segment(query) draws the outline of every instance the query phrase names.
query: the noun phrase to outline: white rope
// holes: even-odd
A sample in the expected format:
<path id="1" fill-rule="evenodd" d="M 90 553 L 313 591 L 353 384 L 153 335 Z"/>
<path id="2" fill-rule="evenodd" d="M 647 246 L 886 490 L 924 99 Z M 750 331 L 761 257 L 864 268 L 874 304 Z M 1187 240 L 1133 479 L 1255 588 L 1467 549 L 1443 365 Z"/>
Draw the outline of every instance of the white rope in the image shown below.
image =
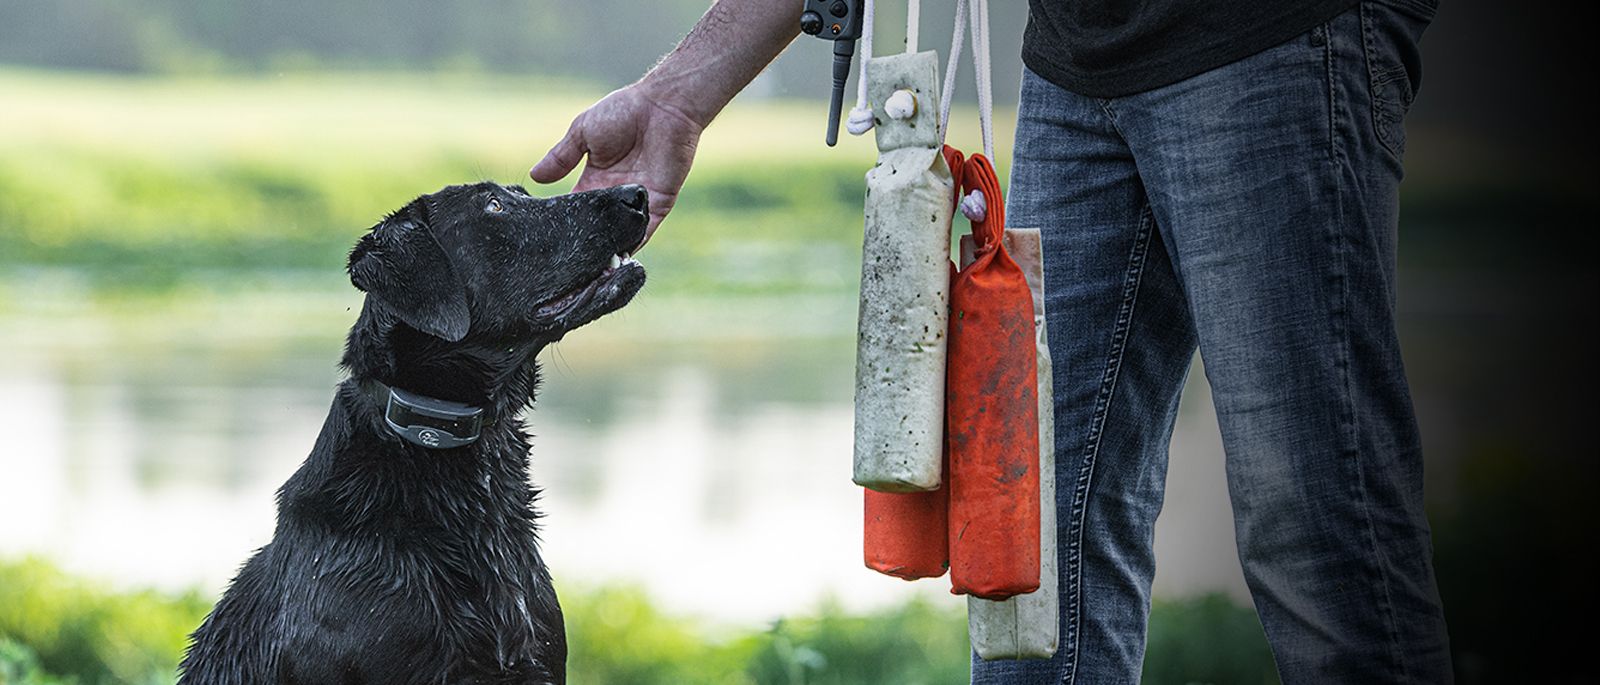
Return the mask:
<path id="1" fill-rule="evenodd" d="M 978 95 L 980 125 L 984 154 L 992 163 L 994 159 L 992 115 L 993 105 L 989 23 L 988 0 L 974 0 L 970 5 L 972 16 L 974 64 Z"/>
<path id="2" fill-rule="evenodd" d="M 951 47 L 940 100 L 939 131 L 941 145 L 948 134 L 949 118 L 955 90 L 955 83 L 967 27 L 971 26 L 973 58 L 983 150 L 986 157 L 994 160 L 992 113 L 993 107 L 988 0 L 957 0 Z M 862 135 L 874 126 L 873 111 L 868 101 L 867 67 L 872 54 L 875 0 L 865 0 L 864 8 L 861 58 L 856 106 L 849 113 L 846 128 L 853 135 Z M 908 0 L 906 46 L 908 54 L 916 52 L 920 20 L 920 0 Z"/>
<path id="3" fill-rule="evenodd" d="M 873 112 L 868 102 L 868 64 L 873 52 L 873 28 L 875 16 L 874 0 L 865 0 L 862 36 L 860 40 L 860 63 L 858 77 L 858 98 L 855 106 L 849 113 L 846 123 L 846 129 L 851 135 L 861 136 L 873 127 Z"/>
<path id="4" fill-rule="evenodd" d="M 906 39 L 906 53 L 911 54 L 917 52 L 920 22 L 920 0 L 908 0 Z"/>
<path id="5" fill-rule="evenodd" d="M 954 87 L 966 28 L 969 24 L 972 29 L 973 60 L 984 156 L 994 160 L 992 114 L 992 68 L 990 56 L 988 10 L 988 0 L 957 0 L 951 50 L 943 84 L 940 117 L 940 139 L 942 144 L 948 133 L 950 111 L 954 95 Z M 960 199 L 959 208 L 963 215 L 973 222 L 982 222 L 986 219 L 987 201 L 981 191 L 975 190 Z"/>
<path id="6" fill-rule="evenodd" d="M 957 0 L 952 40 L 940 102 L 939 133 L 940 143 L 943 144 L 947 135 L 951 105 L 954 95 L 955 78 L 959 65 L 959 59 L 965 35 L 966 24 L 963 19 L 968 0 Z"/>

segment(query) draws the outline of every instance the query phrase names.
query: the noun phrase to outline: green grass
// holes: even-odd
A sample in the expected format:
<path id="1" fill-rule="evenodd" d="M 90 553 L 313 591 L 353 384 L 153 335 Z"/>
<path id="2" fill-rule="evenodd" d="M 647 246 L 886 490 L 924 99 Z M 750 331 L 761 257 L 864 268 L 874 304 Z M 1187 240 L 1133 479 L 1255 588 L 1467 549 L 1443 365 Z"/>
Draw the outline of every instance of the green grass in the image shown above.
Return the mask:
<path id="1" fill-rule="evenodd" d="M 967 682 L 969 653 L 962 611 L 919 600 L 858 615 L 827 602 L 811 615 L 786 618 L 756 629 L 712 625 L 660 611 L 641 590 L 629 587 L 572 588 L 559 580 L 570 648 L 568 672 L 573 685 L 636 685 L 712 683 L 723 685 L 951 685 Z M 115 590 L 66 574 L 41 559 L 0 560 L 0 685 L 164 685 L 172 682 L 188 633 L 200 622 L 212 601 L 195 593 L 172 595 L 146 590 Z M 1276 683 L 1270 656 L 1253 613 L 1217 595 L 1178 601 L 1158 601 L 1153 608 L 1144 683 Z"/>

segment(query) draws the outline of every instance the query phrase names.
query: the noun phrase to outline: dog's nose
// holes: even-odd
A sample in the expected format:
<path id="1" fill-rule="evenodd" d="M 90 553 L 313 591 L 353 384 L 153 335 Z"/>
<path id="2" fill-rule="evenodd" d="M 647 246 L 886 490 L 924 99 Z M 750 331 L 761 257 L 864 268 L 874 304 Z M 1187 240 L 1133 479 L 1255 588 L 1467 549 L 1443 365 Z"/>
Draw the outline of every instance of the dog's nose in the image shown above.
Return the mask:
<path id="1" fill-rule="evenodd" d="M 648 192 L 643 186 L 636 184 L 627 184 L 616 188 L 616 195 L 621 203 L 637 211 L 648 213 Z"/>

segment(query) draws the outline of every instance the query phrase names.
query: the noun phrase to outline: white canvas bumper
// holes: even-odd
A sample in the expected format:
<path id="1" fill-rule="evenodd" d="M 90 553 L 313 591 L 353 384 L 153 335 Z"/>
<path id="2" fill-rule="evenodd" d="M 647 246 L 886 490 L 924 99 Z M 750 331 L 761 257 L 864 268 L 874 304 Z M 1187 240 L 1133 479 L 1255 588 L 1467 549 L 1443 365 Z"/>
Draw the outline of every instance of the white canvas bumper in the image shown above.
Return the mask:
<path id="1" fill-rule="evenodd" d="M 1022 269 L 1032 292 L 1037 336 L 1037 366 L 1039 409 L 1040 507 L 1040 584 L 1038 590 L 1001 601 L 995 601 L 968 597 L 969 638 L 974 649 L 985 660 L 1050 658 L 1056 650 L 1058 642 L 1058 567 L 1056 547 L 1055 469 L 1053 421 L 1053 387 L 1044 313 L 1042 244 L 1039 230 L 1007 228 L 1003 238 L 1005 249 Z M 972 260 L 973 244 L 971 235 L 961 238 L 961 258 L 964 265 Z"/>
<path id="2" fill-rule="evenodd" d="M 855 398 L 854 483 L 887 493 L 937 489 L 941 480 L 950 266 L 949 239 L 955 185 L 943 156 L 938 127 L 938 57 L 934 51 L 872 58 L 868 92 L 874 111 L 879 163 L 867 173 Z M 882 106 L 899 90 L 909 91 L 917 102 L 910 118 L 889 117 Z"/>

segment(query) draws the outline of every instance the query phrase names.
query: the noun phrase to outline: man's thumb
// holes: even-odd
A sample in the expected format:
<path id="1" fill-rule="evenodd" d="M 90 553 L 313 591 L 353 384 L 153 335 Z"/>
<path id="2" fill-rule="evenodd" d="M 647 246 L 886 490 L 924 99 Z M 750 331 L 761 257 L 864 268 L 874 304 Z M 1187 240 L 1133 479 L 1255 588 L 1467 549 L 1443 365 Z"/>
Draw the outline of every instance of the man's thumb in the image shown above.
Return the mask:
<path id="1" fill-rule="evenodd" d="M 539 183 L 551 183 L 561 180 L 577 166 L 586 152 L 582 131 L 578 122 L 574 122 L 566 134 L 529 172 L 530 178 Z"/>

